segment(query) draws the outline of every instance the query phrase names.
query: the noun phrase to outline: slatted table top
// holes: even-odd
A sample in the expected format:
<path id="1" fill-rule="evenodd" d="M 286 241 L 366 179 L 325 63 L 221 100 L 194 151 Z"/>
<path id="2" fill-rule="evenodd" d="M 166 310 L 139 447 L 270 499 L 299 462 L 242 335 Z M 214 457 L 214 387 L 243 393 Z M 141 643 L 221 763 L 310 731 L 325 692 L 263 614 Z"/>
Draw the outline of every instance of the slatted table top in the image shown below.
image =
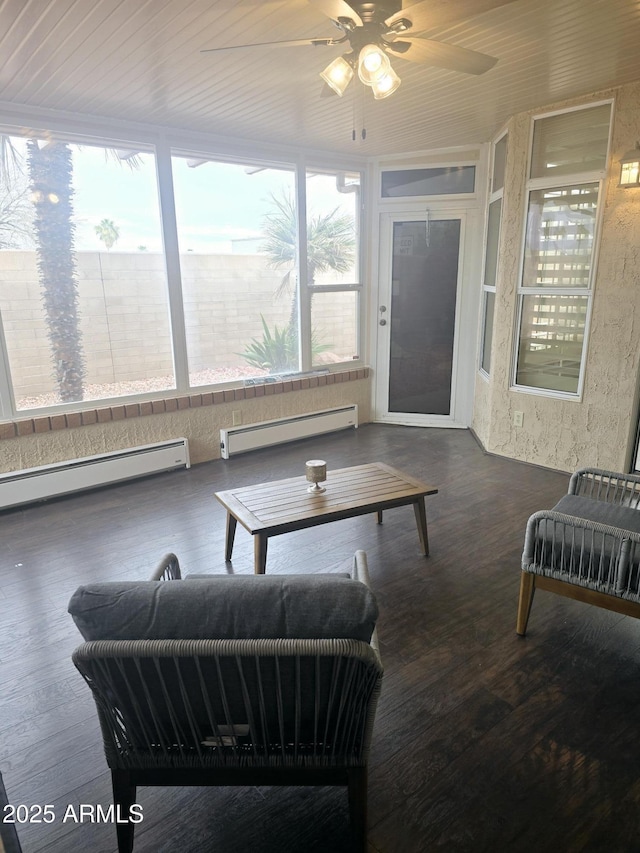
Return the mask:
<path id="1" fill-rule="evenodd" d="M 215 496 L 251 534 L 283 528 L 282 532 L 306 525 L 313 519 L 324 522 L 408 504 L 424 496 L 436 494 L 438 489 L 384 463 L 377 462 L 357 466 L 328 471 L 324 492 L 315 495 L 306 491 L 309 484 L 304 476 L 217 492 Z"/>

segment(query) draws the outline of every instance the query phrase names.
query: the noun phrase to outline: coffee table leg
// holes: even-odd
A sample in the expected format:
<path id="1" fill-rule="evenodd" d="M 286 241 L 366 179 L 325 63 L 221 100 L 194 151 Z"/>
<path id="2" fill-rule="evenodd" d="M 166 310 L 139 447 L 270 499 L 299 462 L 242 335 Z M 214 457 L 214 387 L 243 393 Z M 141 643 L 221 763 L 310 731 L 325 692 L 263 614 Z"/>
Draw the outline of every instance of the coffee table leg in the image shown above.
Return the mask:
<path id="1" fill-rule="evenodd" d="M 382 510 L 378 510 L 377 513 L 377 522 L 378 524 L 382 524 L 383 522 L 383 512 Z"/>
<path id="2" fill-rule="evenodd" d="M 225 547 L 225 560 L 227 563 L 231 561 L 235 535 L 237 523 L 237 519 L 229 512 L 227 514 L 226 536 Z"/>
<path id="3" fill-rule="evenodd" d="M 413 504 L 420 541 L 423 552 L 425 556 L 429 556 L 429 548 L 426 513 L 424 499 L 425 498 L 420 498 Z"/>
<path id="4" fill-rule="evenodd" d="M 268 537 L 264 534 L 254 534 L 254 574 L 264 574 L 266 570 L 267 549 Z"/>

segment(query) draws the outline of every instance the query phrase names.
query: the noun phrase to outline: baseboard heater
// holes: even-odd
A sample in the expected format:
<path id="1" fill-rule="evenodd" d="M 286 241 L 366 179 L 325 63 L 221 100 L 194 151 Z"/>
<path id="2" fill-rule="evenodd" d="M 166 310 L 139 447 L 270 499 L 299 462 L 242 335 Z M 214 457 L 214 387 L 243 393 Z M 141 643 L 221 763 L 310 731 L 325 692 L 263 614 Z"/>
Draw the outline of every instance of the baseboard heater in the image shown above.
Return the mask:
<path id="1" fill-rule="evenodd" d="M 220 429 L 221 458 L 228 459 L 231 455 L 352 427 L 358 428 L 358 412 L 356 403 L 338 408 L 324 410 L 276 420 L 224 429 Z"/>
<path id="2" fill-rule="evenodd" d="M 49 498 L 182 467 L 190 468 L 187 438 L 178 438 L 171 440 L 72 460 L 0 475 L 0 509 L 43 500 Z"/>

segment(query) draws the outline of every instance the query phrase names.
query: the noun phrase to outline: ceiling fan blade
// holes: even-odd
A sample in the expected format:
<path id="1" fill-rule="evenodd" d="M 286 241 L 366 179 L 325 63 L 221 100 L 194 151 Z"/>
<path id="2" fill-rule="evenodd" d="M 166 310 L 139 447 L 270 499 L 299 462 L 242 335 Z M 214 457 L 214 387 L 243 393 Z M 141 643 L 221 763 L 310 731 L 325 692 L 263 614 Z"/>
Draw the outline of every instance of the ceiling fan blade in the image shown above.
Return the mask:
<path id="1" fill-rule="evenodd" d="M 358 26 L 362 25 L 363 21 L 354 9 L 344 0 L 308 0 L 309 3 L 332 20 L 336 21 L 340 18 L 344 18 L 351 19 Z"/>
<path id="2" fill-rule="evenodd" d="M 510 3 L 515 0 L 458 0 L 454 3 L 449 0 L 422 0 L 422 1 L 409 6 L 394 14 L 385 20 L 385 25 L 391 28 L 398 20 L 407 19 L 412 22 L 411 32 L 417 32 L 453 23 L 458 23 L 475 17 L 479 15 Z"/>
<path id="3" fill-rule="evenodd" d="M 199 53 L 209 53 L 251 48 L 272 48 L 289 47 L 312 46 L 332 46 L 345 40 L 322 37 L 319 38 L 287 40 L 259 43 L 254 43 L 235 45 L 230 45 L 205 49 L 201 49 Z"/>
<path id="4" fill-rule="evenodd" d="M 402 38 L 388 45 L 388 52 L 402 59 L 475 75 L 483 74 L 495 65 L 498 60 L 493 57 L 474 51 L 438 41 L 418 38 Z M 403 48 L 407 43 L 409 48 Z"/>

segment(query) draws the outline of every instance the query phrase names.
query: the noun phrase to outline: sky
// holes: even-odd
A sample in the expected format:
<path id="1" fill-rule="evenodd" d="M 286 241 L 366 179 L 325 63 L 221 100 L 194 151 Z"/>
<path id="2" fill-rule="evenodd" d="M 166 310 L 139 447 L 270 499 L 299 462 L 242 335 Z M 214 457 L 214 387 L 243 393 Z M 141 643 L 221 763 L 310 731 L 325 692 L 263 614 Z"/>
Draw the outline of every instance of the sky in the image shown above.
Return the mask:
<path id="1" fill-rule="evenodd" d="M 241 165 L 209 161 L 194 167 L 187 158 L 174 157 L 172 161 L 180 251 L 197 253 L 255 251 L 261 239 L 261 227 L 266 213 L 273 209 L 271 195 L 294 194 L 294 172 L 285 170 L 249 168 Z M 140 168 L 130 168 L 125 161 L 119 161 L 99 147 L 72 145 L 76 251 L 97 251 L 105 248 L 94 229 L 104 219 L 111 220 L 119 230 L 119 238 L 111 251 L 162 251 L 162 240 L 154 158 L 150 153 L 139 153 Z M 355 216 L 354 195 L 338 194 L 334 178 L 327 176 L 314 176 L 309 182 L 310 207 L 315 212 L 327 212 L 339 206 Z M 14 138 L 15 146 L 25 151 L 24 139 Z"/>
<path id="2" fill-rule="evenodd" d="M 269 207 L 268 200 L 271 194 L 293 189 L 293 174 L 269 169 L 249 175 L 244 166 L 207 162 L 194 168 L 189 166 L 186 158 L 174 157 L 172 162 L 180 250 L 196 252 L 232 251 L 232 241 L 260 237 L 263 218 Z M 120 236 L 115 248 L 119 251 L 134 251 L 144 245 L 148 251 L 162 251 L 162 242 L 154 159 L 150 154 L 140 154 L 141 168 L 133 169 L 112 159 L 106 161 L 102 150 L 85 148 L 74 151 L 74 172 L 77 250 L 102 248 L 94 228 L 104 218 L 112 220 L 119 228 Z"/>

